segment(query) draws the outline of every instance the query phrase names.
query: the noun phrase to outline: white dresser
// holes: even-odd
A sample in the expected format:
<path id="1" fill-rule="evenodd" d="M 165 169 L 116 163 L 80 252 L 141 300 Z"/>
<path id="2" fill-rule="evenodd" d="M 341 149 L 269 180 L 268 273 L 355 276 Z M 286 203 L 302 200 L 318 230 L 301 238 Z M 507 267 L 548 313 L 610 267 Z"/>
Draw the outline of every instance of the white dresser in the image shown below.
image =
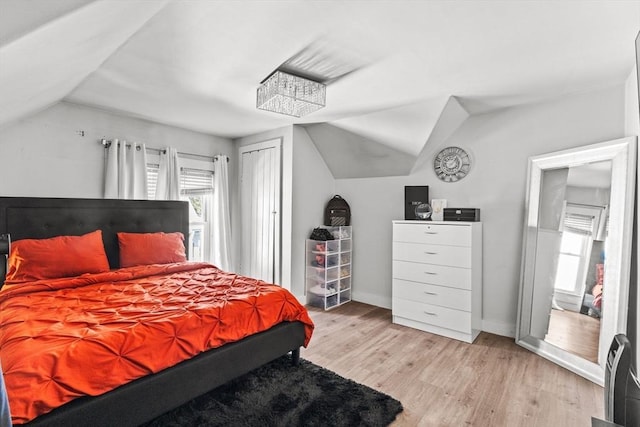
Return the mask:
<path id="1" fill-rule="evenodd" d="M 393 322 L 448 337 L 471 343 L 481 331 L 482 311 L 482 224 L 478 222 L 402 221 L 393 221 L 392 310 Z"/>

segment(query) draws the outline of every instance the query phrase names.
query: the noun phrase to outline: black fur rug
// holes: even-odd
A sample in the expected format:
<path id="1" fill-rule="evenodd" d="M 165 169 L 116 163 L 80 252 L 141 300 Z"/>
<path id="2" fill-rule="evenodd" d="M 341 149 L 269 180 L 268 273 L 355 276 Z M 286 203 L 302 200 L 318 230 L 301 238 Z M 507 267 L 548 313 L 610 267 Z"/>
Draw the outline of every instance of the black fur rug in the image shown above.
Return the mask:
<path id="1" fill-rule="evenodd" d="M 345 378 L 303 359 L 297 367 L 291 366 L 290 358 L 285 356 L 195 399 L 147 424 L 148 427 L 223 426 L 227 427 L 274 426 L 333 426 L 388 426 L 403 409 L 401 403 L 387 395 Z"/>

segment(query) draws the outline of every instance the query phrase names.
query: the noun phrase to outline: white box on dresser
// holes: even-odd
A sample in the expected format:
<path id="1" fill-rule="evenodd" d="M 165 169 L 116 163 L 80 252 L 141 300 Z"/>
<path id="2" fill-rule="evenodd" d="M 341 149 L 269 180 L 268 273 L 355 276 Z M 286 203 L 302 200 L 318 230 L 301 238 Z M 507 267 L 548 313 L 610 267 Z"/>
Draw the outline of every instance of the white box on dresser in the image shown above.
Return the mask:
<path id="1" fill-rule="evenodd" d="M 402 325 L 472 343 L 481 331 L 482 313 L 482 226 L 481 222 L 421 221 L 398 220 L 393 222 L 392 307 L 393 322 Z"/>

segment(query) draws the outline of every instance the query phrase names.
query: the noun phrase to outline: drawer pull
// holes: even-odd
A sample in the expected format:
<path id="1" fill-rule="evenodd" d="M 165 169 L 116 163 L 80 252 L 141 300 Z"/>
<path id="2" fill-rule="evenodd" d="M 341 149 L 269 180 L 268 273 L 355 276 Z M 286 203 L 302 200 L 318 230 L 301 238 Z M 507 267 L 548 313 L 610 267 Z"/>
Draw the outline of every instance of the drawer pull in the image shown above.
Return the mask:
<path id="1" fill-rule="evenodd" d="M 437 273 L 433 272 L 424 272 L 424 274 L 431 275 L 437 275 Z"/>
<path id="2" fill-rule="evenodd" d="M 423 253 L 430 255 L 435 255 L 439 254 L 436 252 L 432 252 L 426 251 Z"/>
<path id="3" fill-rule="evenodd" d="M 424 314 L 426 314 L 430 316 L 437 316 L 437 314 L 432 312 L 424 311 Z"/>
<path id="4" fill-rule="evenodd" d="M 437 296 L 438 294 L 433 292 L 425 291 L 423 292 L 427 295 Z"/>
<path id="5" fill-rule="evenodd" d="M 438 232 L 428 231 L 423 232 L 426 234 L 434 235 L 438 234 Z"/>

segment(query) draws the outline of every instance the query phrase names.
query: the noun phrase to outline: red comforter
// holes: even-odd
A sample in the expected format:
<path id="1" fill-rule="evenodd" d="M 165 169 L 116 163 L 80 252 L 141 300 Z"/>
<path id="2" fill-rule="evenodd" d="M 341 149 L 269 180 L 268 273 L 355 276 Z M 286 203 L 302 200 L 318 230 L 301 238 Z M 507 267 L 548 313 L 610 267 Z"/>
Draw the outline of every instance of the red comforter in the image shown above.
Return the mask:
<path id="1" fill-rule="evenodd" d="M 105 273 L 84 275 L 74 278 L 39 281 L 0 289 L 0 355 L 14 423 L 24 423 L 80 396 L 101 394 L 132 380 L 164 369 L 204 351 L 267 329 L 283 321 L 302 321 L 305 325 L 305 347 L 309 341 L 314 327 L 305 308 L 285 289 L 257 280 L 222 271 L 208 264 L 198 263 L 179 263 L 174 264 L 133 267 Z"/>

